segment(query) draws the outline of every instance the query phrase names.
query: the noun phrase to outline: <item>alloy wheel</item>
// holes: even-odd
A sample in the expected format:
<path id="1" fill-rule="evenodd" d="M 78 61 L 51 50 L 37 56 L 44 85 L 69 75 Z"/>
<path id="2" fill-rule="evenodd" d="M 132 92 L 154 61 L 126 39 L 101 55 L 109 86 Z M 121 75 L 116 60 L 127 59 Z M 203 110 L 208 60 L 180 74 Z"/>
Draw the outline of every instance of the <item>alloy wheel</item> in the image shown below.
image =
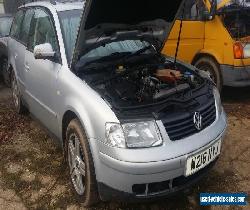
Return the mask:
<path id="1" fill-rule="evenodd" d="M 85 191 L 85 182 L 86 166 L 84 160 L 83 152 L 81 146 L 78 136 L 74 133 L 73 133 L 69 136 L 68 147 L 68 161 L 70 172 L 71 179 L 74 187 L 76 191 L 79 195 L 83 195 Z"/>

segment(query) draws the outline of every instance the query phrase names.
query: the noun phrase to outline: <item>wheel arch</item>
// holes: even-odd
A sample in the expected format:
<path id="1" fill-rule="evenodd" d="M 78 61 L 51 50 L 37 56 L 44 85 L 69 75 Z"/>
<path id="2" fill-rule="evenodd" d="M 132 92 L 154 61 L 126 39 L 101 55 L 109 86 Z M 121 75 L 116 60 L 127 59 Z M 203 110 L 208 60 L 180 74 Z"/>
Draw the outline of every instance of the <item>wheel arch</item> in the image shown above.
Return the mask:
<path id="1" fill-rule="evenodd" d="M 11 55 L 9 58 L 8 56 L 8 70 L 12 75 L 13 71 L 17 77 L 17 73 L 15 69 L 16 69 L 14 59 Z"/>
<path id="2" fill-rule="evenodd" d="M 0 65 L 2 68 L 3 60 L 6 59 L 8 60 L 8 56 L 4 55 L 6 54 L 1 54 L 0 57 Z"/>
<path id="3" fill-rule="evenodd" d="M 3 53 L 0 57 L 0 61 L 2 61 L 2 59 L 7 58 L 8 60 L 8 56 L 4 54 Z"/>
<path id="4" fill-rule="evenodd" d="M 76 109 L 70 106 L 71 107 L 67 107 L 67 108 L 62 116 L 61 125 L 61 136 L 63 145 L 63 147 L 65 142 L 66 136 L 66 131 L 67 127 L 71 121 L 71 120 L 76 119 L 78 119 L 82 126 L 87 137 L 88 140 L 89 138 L 89 127 L 85 125 L 88 123 L 87 120 L 87 116 L 83 114 L 84 115 L 79 114 L 83 112 L 76 111 L 79 109 Z M 81 109 L 79 110 L 81 111 Z"/>
<path id="5" fill-rule="evenodd" d="M 217 65 L 219 65 L 220 61 L 219 63 L 218 57 L 213 55 L 213 54 L 206 52 L 201 52 L 197 53 L 193 59 L 191 64 L 194 65 L 195 65 L 196 62 L 200 59 L 204 57 L 208 57 L 212 59 L 216 62 Z"/>
<path id="6" fill-rule="evenodd" d="M 8 64 L 8 71 L 10 76 L 10 80 L 11 78 L 13 73 L 16 77 L 17 76 L 15 71 L 12 65 L 13 64 Z"/>
<path id="7" fill-rule="evenodd" d="M 61 130 L 62 141 L 63 147 L 65 146 L 66 134 L 66 130 L 70 122 L 74 119 L 79 119 L 78 115 L 73 111 L 71 110 L 67 110 L 64 114 L 62 119 Z"/>
<path id="8" fill-rule="evenodd" d="M 8 49 L 6 45 L 4 43 L 0 42 L 0 54 L 1 56 L 0 57 L 4 56 L 8 57 Z"/>
<path id="9" fill-rule="evenodd" d="M 11 68 L 9 68 L 8 60 L 8 56 L 7 56 L 4 54 L 3 53 L 0 57 L 0 68 L 2 69 L 0 69 L 4 82 L 7 87 L 10 87 L 11 73 Z M 5 67 L 4 65 L 5 63 Z"/>

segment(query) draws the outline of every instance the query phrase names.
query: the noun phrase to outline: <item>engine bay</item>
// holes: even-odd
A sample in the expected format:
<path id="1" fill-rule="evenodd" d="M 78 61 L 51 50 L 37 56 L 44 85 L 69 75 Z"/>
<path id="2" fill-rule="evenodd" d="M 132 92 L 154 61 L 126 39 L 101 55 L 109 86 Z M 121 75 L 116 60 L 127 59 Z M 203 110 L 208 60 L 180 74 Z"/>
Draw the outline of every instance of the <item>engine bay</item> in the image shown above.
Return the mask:
<path id="1" fill-rule="evenodd" d="M 178 92 L 186 91 L 197 86 L 199 82 L 194 79 L 194 76 L 188 73 L 182 74 L 180 71 L 171 69 L 166 69 L 163 67 L 159 69 L 143 67 L 139 67 L 134 71 L 131 72 L 123 66 L 119 66 L 116 70 L 116 79 L 106 83 L 105 87 L 101 85 L 96 87 L 98 89 L 102 91 L 104 90 L 108 91 L 108 95 L 116 96 L 113 98 L 123 101 L 123 102 L 131 105 L 144 104 L 155 102 L 163 99 Z"/>
<path id="2" fill-rule="evenodd" d="M 158 56 L 148 57 L 140 56 L 132 61 L 121 64 L 115 62 L 111 65 L 106 66 L 103 62 L 100 69 L 100 65 L 93 64 L 83 71 L 82 72 L 80 77 L 83 79 L 103 97 L 111 106 L 116 108 L 127 107 L 139 107 L 156 104 L 169 98 L 180 98 L 176 94 L 192 96 L 192 91 L 201 87 L 204 83 L 205 79 L 198 75 L 197 72 L 191 70 L 186 67 L 179 64 L 174 65 L 173 61 L 167 61 L 164 57 Z"/>

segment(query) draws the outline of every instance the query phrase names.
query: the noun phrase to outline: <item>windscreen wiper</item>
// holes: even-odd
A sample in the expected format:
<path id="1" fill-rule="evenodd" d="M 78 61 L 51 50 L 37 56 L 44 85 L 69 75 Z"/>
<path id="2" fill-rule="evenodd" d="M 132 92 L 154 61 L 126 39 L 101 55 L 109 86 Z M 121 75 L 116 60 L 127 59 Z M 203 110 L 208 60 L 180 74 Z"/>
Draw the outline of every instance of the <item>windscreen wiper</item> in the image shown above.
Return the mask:
<path id="1" fill-rule="evenodd" d="M 153 49 L 155 52 L 156 54 L 157 52 L 153 45 L 148 45 L 150 46 L 147 46 L 135 52 L 128 55 L 124 58 L 121 60 L 124 62 L 132 57 L 137 56 L 147 51 L 148 50 Z"/>
<path id="2" fill-rule="evenodd" d="M 92 63 L 97 63 L 106 62 L 112 60 L 117 60 L 124 57 L 125 56 L 127 56 L 131 54 L 131 52 L 116 52 L 114 53 L 113 53 L 107 56 L 102 57 L 98 59 L 94 60 L 88 62 L 84 65 L 85 67 Z"/>
<path id="3" fill-rule="evenodd" d="M 153 46 L 151 45 L 148 46 L 143 48 L 133 53 L 129 52 L 116 52 L 104 57 L 87 62 L 79 68 L 78 73 L 81 71 L 82 72 L 88 72 L 89 70 L 101 68 L 106 68 L 114 64 L 114 62 L 112 62 L 113 61 L 115 60 L 115 63 L 119 63 L 123 63 L 135 56 L 137 56 L 147 51 L 148 50 L 153 49 L 157 54 L 157 52 Z M 101 62 L 106 62 L 106 65 Z M 106 61 L 111 61 L 111 62 L 108 62 Z"/>
<path id="4" fill-rule="evenodd" d="M 97 60 L 86 63 L 86 65 L 84 66 L 86 66 L 91 63 L 96 62 L 98 63 L 108 61 L 112 59 L 112 60 L 114 59 L 119 61 L 117 62 L 122 62 L 122 63 L 132 57 L 137 56 L 147 51 L 147 50 L 154 49 L 155 51 L 155 48 L 151 45 L 148 46 L 143 48 L 137 51 L 132 53 L 130 52 L 115 52 L 107 56 L 101 58 Z M 119 59 L 120 57 L 121 61 L 117 59 Z"/>

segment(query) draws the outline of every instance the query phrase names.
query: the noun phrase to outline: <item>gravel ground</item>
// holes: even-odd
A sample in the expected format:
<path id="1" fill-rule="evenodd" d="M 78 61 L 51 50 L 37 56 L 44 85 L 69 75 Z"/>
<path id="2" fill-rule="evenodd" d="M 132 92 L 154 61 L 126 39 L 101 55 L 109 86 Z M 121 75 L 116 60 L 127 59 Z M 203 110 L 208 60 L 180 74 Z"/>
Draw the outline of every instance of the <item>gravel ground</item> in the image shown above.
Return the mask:
<path id="1" fill-rule="evenodd" d="M 0 84 L 0 209 L 80 209 L 84 209 L 79 202 L 75 199 L 70 186 L 66 168 L 63 162 L 61 150 L 40 126 L 40 125 L 28 116 L 19 116 L 15 114 L 11 100 L 10 91 Z M 250 196 L 250 93 L 250 88 L 232 89 L 227 88 L 223 93 L 223 103 L 228 115 L 228 121 L 229 125 L 224 143 L 221 157 L 211 172 L 187 194 L 181 194 L 176 197 L 161 200 L 156 202 L 143 204 L 128 204 L 115 202 L 101 203 L 93 209 L 99 210 L 110 209 L 133 209 L 137 210 L 144 209 L 156 210 L 163 209 L 178 209 L 182 210 L 189 209 L 200 209 L 198 197 L 200 192 L 247 192 Z M 249 207 L 206 207 L 202 209 L 250 209 Z"/>

